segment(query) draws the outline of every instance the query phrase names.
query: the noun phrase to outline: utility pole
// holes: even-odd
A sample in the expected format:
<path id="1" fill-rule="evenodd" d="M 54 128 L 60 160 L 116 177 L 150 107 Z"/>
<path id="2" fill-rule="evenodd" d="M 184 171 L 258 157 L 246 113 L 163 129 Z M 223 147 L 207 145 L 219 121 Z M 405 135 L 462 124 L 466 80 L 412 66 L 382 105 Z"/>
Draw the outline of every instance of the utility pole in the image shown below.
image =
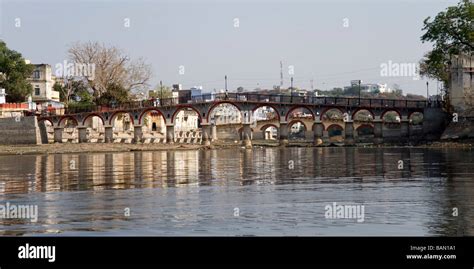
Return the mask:
<path id="1" fill-rule="evenodd" d="M 427 103 L 429 103 L 429 83 L 427 80 L 426 85 L 427 89 L 426 87 L 427 90 Z"/>
<path id="2" fill-rule="evenodd" d="M 281 78 L 280 83 L 280 90 L 283 86 L 283 68 L 282 61 L 280 61 L 280 80 Z"/>
<path id="3" fill-rule="evenodd" d="M 162 104 L 163 94 L 163 89 L 162 82 L 160 79 L 160 104 Z"/>
<path id="4" fill-rule="evenodd" d="M 358 101 L 360 107 L 361 101 L 361 80 L 358 81 L 359 89 L 359 103 Z"/>
<path id="5" fill-rule="evenodd" d="M 313 83 L 313 79 L 310 80 L 311 86 L 311 90 L 314 91 Z"/>
<path id="6" fill-rule="evenodd" d="M 227 82 L 227 75 L 225 75 L 225 99 L 227 100 L 228 99 L 228 95 Z"/>
<path id="7" fill-rule="evenodd" d="M 291 81 L 290 94 L 291 98 L 290 96 L 290 101 L 292 104 L 293 96 L 293 77 L 291 77 Z"/>

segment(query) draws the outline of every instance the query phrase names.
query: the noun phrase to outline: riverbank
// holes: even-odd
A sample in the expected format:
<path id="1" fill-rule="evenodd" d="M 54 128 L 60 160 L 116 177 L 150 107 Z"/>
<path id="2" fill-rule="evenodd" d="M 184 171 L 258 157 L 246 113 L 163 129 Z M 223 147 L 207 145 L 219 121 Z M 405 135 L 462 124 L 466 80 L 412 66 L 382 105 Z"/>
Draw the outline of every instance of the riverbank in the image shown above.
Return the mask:
<path id="1" fill-rule="evenodd" d="M 37 145 L 0 145 L 0 155 L 18 155 L 43 154 L 87 153 L 122 152 L 145 151 L 180 150 L 213 149 L 236 148 L 242 148 L 240 141 L 223 142 L 219 142 L 215 142 L 210 146 L 187 144 L 129 144 L 113 143 L 109 144 L 101 143 L 83 143 L 79 144 L 75 143 L 51 144 Z M 380 145 L 368 144 L 357 144 L 353 147 L 370 148 L 394 148 L 399 147 L 422 148 L 453 148 L 474 149 L 474 140 L 463 140 L 465 141 L 433 142 L 417 145 L 406 145 L 384 144 Z M 268 142 L 264 141 L 255 141 L 253 144 L 254 147 L 277 147 L 280 145 L 275 141 Z M 312 143 L 308 142 L 292 142 L 287 146 L 292 147 L 312 147 Z M 336 147 L 343 146 L 342 142 L 328 146 Z"/>

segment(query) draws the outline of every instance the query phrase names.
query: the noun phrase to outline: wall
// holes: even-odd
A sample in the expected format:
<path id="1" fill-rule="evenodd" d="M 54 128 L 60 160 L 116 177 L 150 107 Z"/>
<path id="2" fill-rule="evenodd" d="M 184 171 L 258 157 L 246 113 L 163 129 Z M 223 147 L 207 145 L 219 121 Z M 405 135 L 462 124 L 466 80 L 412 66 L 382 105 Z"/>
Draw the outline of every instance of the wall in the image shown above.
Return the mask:
<path id="1" fill-rule="evenodd" d="M 473 78 L 474 58 L 470 55 L 462 55 L 458 56 L 453 56 L 451 60 L 452 63 L 450 67 L 451 77 L 448 94 L 449 93 L 450 102 L 454 109 L 454 111 L 459 113 L 464 116 L 474 116 L 474 82 Z"/>
<path id="2" fill-rule="evenodd" d="M 41 140 L 40 133 L 36 117 L 19 117 L 17 122 L 17 118 L 0 118 L 0 144 L 41 144 Z"/>

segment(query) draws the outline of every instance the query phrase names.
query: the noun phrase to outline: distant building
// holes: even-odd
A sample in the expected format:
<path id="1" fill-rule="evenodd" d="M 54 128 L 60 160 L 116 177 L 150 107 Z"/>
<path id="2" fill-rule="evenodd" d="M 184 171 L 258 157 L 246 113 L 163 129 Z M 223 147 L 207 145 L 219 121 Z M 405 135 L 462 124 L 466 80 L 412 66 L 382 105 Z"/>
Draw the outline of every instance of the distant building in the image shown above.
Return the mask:
<path id="1" fill-rule="evenodd" d="M 34 64 L 34 70 L 31 77 L 28 80 L 33 88 L 32 101 L 36 103 L 41 106 L 45 106 L 62 107 L 62 103 L 60 103 L 60 95 L 58 91 L 54 91 L 53 88 L 54 85 L 58 79 L 52 75 L 52 70 L 50 64 Z"/>
<path id="2" fill-rule="evenodd" d="M 387 88 L 387 84 L 367 83 L 361 83 L 360 86 L 361 92 L 370 93 L 391 93 L 394 91 L 388 87 Z M 344 90 L 355 87 L 359 87 L 359 80 L 351 80 L 351 86 L 348 86 L 344 87 Z"/>
<path id="3" fill-rule="evenodd" d="M 179 103 L 187 103 L 193 99 L 193 97 L 201 96 L 202 94 L 202 86 L 198 86 L 200 87 L 192 87 L 191 89 L 185 90 L 178 90 L 178 93 Z"/>

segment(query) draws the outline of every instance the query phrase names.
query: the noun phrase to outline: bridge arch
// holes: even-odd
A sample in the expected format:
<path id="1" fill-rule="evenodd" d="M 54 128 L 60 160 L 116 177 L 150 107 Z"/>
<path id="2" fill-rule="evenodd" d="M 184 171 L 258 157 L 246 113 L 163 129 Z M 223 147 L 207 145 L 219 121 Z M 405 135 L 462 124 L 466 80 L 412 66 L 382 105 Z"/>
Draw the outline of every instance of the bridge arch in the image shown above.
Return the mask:
<path id="1" fill-rule="evenodd" d="M 128 114 L 133 125 L 134 123 L 134 119 L 133 114 L 127 111 L 123 110 L 119 110 L 119 111 L 112 112 L 114 113 L 110 116 L 109 123 L 111 125 L 113 125 L 113 122 L 115 118 L 118 114 Z"/>
<path id="2" fill-rule="evenodd" d="M 197 109 L 190 105 L 179 105 L 174 112 L 171 117 L 171 122 L 174 123 L 176 115 L 181 111 L 188 108 L 192 110 L 197 113 L 200 122 L 201 121 L 202 123 L 202 118 L 201 114 Z"/>
<path id="3" fill-rule="evenodd" d="M 240 114 L 242 113 L 242 109 L 239 106 L 239 105 L 230 101 L 220 101 L 215 103 L 208 109 L 207 114 L 208 115 L 205 115 L 207 122 L 209 122 L 210 116 L 212 114 L 216 107 L 226 104 L 228 104 L 234 107 L 238 110 Z"/>
<path id="4" fill-rule="evenodd" d="M 43 121 L 48 121 L 51 125 L 52 126 L 54 127 L 55 126 L 53 122 L 50 118 L 38 118 L 38 123 L 39 123 Z"/>
<path id="5" fill-rule="evenodd" d="M 65 120 L 69 119 L 75 122 L 76 126 L 80 125 L 78 124 L 78 120 L 74 117 L 70 115 L 65 115 L 67 116 L 62 116 L 58 122 L 58 127 L 63 127 L 62 124 L 63 122 L 64 124 Z"/>
<path id="6" fill-rule="evenodd" d="M 279 127 L 274 124 L 265 124 L 267 125 L 263 125 L 260 129 L 260 131 L 264 131 L 269 128 L 272 127 L 276 128 L 278 130 Z"/>
<path id="7" fill-rule="evenodd" d="M 280 120 L 280 114 L 278 110 L 274 105 L 270 104 L 262 103 L 264 104 L 259 104 L 255 106 L 252 110 L 252 113 L 255 113 L 255 111 L 258 111 L 256 110 L 262 107 L 268 107 L 272 108 L 275 112 L 276 116 L 279 122 Z"/>
<path id="8" fill-rule="evenodd" d="M 413 111 L 409 113 L 407 118 L 409 121 L 411 125 L 418 125 L 422 124 L 424 120 L 424 116 L 425 116 L 423 112 L 419 111 Z"/>
<path id="9" fill-rule="evenodd" d="M 97 117 L 101 120 L 103 125 L 105 125 L 105 122 L 103 118 L 100 114 L 96 113 L 89 113 L 91 114 L 87 114 L 84 118 L 82 122 L 83 127 L 85 125 L 87 120 L 92 117 L 96 116 Z"/>
<path id="10" fill-rule="evenodd" d="M 400 111 L 398 109 L 392 108 L 387 108 L 389 109 L 385 109 L 382 113 L 381 112 L 380 119 L 385 122 L 384 120 L 384 116 L 388 113 L 390 112 L 394 112 L 397 113 L 401 121 L 402 117 L 402 115 Z"/>
<path id="11" fill-rule="evenodd" d="M 373 135 L 374 133 L 374 126 L 371 124 L 363 123 L 365 124 L 362 124 L 356 128 L 356 133 L 357 131 L 358 136 L 369 135 Z M 370 133 L 364 132 L 364 130 L 371 130 Z"/>
<path id="12" fill-rule="evenodd" d="M 288 123 L 288 127 L 290 130 L 292 126 L 297 123 L 301 123 L 303 126 L 306 132 L 307 131 L 309 130 L 305 123 L 301 120 L 299 119 L 295 119 L 291 121 Z"/>
<path id="13" fill-rule="evenodd" d="M 321 113 L 319 117 L 320 117 L 321 122 L 322 121 L 325 114 L 326 115 L 327 112 L 331 110 L 335 109 L 340 111 L 342 116 L 343 116 L 345 112 L 346 113 L 344 110 L 338 107 L 327 107 L 329 108 L 325 108 Z"/>
<path id="14" fill-rule="evenodd" d="M 311 113 L 313 121 L 315 118 L 314 112 L 307 106 L 303 105 L 296 105 L 289 109 L 285 116 L 285 120 L 288 121 L 289 115 L 290 117 L 291 112 L 299 108 L 303 108 L 307 110 Z M 309 130 L 306 127 L 305 125 L 306 130 Z"/>
<path id="15" fill-rule="evenodd" d="M 164 120 L 166 119 L 164 115 L 159 109 L 155 108 L 147 108 L 149 109 L 145 109 L 139 116 L 138 125 L 142 124 L 142 118 L 149 112 L 153 111 L 158 113 Z"/>
<path id="16" fill-rule="evenodd" d="M 373 111 L 369 108 L 364 107 L 360 107 L 358 108 L 352 113 L 351 118 L 353 120 L 354 120 L 357 114 L 358 113 L 362 111 L 368 111 L 370 114 L 372 118 L 372 120 L 375 119 L 375 115 Z"/>
<path id="17" fill-rule="evenodd" d="M 338 141 L 337 137 L 340 137 L 342 140 L 342 133 L 344 130 L 344 129 L 341 125 L 337 124 L 330 124 L 326 129 L 330 141 L 334 141 L 336 142 Z"/>

